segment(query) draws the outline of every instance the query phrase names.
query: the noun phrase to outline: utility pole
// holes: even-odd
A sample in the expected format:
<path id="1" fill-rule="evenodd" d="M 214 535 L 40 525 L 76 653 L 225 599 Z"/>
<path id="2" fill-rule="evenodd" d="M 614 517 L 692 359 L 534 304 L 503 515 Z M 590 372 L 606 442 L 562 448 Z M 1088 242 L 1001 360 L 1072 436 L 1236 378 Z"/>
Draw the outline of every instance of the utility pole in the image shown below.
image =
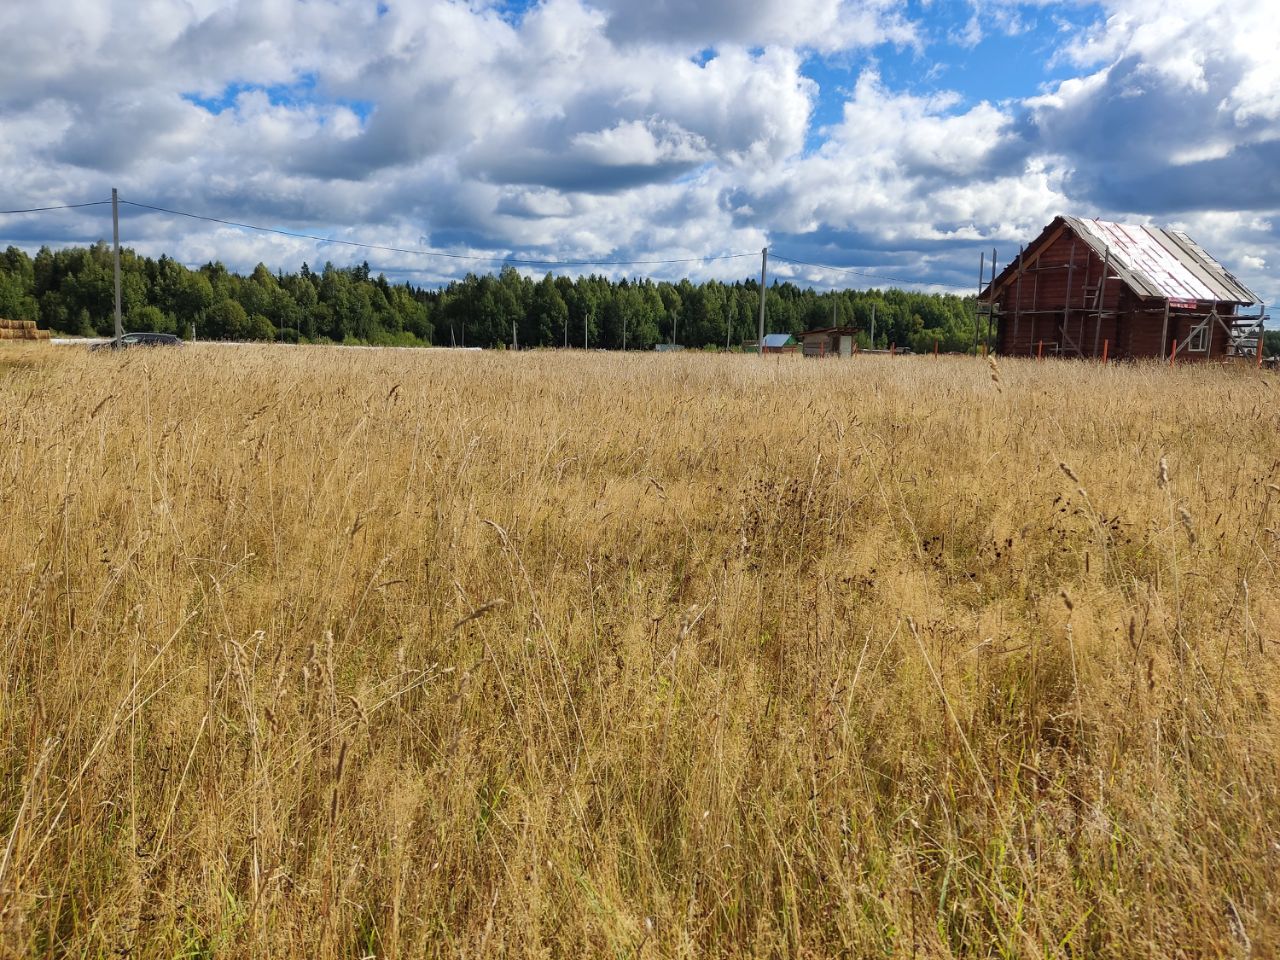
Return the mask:
<path id="1" fill-rule="evenodd" d="M 876 304 L 873 300 L 872 307 L 870 333 L 871 340 L 870 347 L 872 350 L 876 349 L 875 332 L 876 308 Z"/>
<path id="2" fill-rule="evenodd" d="M 118 202 L 118 193 L 116 188 L 112 188 L 113 237 L 114 245 L 114 323 L 115 335 L 117 339 L 123 337 L 123 332 L 121 312 L 121 287 Z"/>
<path id="3" fill-rule="evenodd" d="M 994 316 L 996 270 L 997 250 L 993 248 L 992 260 L 990 265 L 991 273 L 990 294 L 988 304 L 988 311 L 986 345 L 988 354 L 992 349 L 991 338 Z"/>
<path id="4" fill-rule="evenodd" d="M 588 350 L 588 335 L 590 315 L 589 313 L 584 313 L 584 350 Z"/>
<path id="5" fill-rule="evenodd" d="M 763 356 L 763 341 L 765 334 L 766 290 L 767 260 L 768 247 L 764 247 L 762 251 L 762 259 L 760 289 L 760 297 L 758 327 L 758 354 Z"/>
<path id="6" fill-rule="evenodd" d="M 980 298 L 985 271 L 985 250 L 980 253 L 980 268 L 978 282 L 978 290 L 975 298 L 974 319 L 974 344 L 975 356 L 979 352 L 978 348 L 979 336 L 979 310 Z"/>

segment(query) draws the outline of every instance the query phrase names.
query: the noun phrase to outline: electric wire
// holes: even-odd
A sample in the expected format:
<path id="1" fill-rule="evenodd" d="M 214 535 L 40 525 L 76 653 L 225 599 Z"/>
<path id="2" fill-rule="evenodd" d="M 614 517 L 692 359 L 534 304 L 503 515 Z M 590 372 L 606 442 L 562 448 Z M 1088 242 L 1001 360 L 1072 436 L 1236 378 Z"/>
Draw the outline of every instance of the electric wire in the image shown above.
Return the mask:
<path id="1" fill-rule="evenodd" d="M 364 249 L 418 256 L 436 257 L 460 261 L 548 267 L 601 266 L 648 266 L 714 262 L 755 257 L 756 252 L 697 257 L 615 260 L 598 259 L 560 260 L 491 256 L 480 256 L 369 243 L 297 232 L 205 215 L 119 198 L 119 203 L 155 212 L 292 238 Z M 938 286 L 967 291 L 969 286 L 937 281 L 916 280 L 877 274 L 851 268 L 818 263 L 787 256 L 770 249 L 770 255 L 777 261 L 855 276 L 877 281 L 924 286 Z M 105 200 L 0 211 L 0 215 L 15 215 L 101 206 L 113 202 Z"/>
<path id="2" fill-rule="evenodd" d="M 293 238 L 366 249 L 410 255 L 440 257 L 454 260 L 532 266 L 560 267 L 567 266 L 618 266 L 699 263 L 753 257 L 755 253 L 728 254 L 706 257 L 623 260 L 550 260 L 508 257 L 490 257 L 450 253 L 439 251 L 397 247 L 307 234 L 187 212 L 129 200 L 121 199 L 120 203 L 153 211 Z"/>
<path id="3" fill-rule="evenodd" d="M 801 265 L 853 275 L 882 281 L 925 286 L 940 286 L 955 289 L 969 290 L 970 286 L 936 281 L 914 280 L 871 273 L 854 269 L 810 262 L 789 257 L 775 253 L 770 248 L 770 256 L 774 259 L 797 265 Z"/>
<path id="4" fill-rule="evenodd" d="M 0 215 L 12 215 L 90 207 L 110 204 L 111 200 L 107 200 L 70 204 L 65 204 L 30 208 L 24 209 L 0 210 Z"/>

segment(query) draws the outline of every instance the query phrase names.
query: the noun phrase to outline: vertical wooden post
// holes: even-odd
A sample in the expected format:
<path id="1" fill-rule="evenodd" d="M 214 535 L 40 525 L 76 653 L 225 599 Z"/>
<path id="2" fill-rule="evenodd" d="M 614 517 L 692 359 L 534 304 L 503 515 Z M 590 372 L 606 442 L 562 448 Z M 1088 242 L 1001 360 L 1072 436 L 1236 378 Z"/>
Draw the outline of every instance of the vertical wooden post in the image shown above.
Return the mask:
<path id="1" fill-rule="evenodd" d="M 114 257 L 114 327 L 116 340 L 120 339 L 123 335 L 121 304 L 121 279 L 118 204 L 118 195 L 117 188 L 112 188 L 112 195 L 113 237 Z"/>
<path id="2" fill-rule="evenodd" d="M 992 252 L 990 294 L 988 304 L 987 327 L 987 332 L 985 344 L 989 351 L 991 348 L 991 336 L 994 318 L 994 312 L 996 300 L 995 282 L 996 278 L 996 264 L 997 252 L 995 247 Z M 996 331 L 998 337 L 998 325 Z M 988 351 L 984 350 L 984 355 Z"/>
<path id="3" fill-rule="evenodd" d="M 1037 360 L 1042 362 L 1043 356 L 1043 339 L 1038 341 L 1037 356 Z"/>
<path id="4" fill-rule="evenodd" d="M 1160 348 L 1162 354 L 1168 342 L 1168 330 L 1170 315 L 1169 301 L 1166 297 L 1164 305 L 1164 315 L 1162 333 Z M 1132 344 L 1131 346 L 1131 355 L 1132 353 Z"/>
<path id="5" fill-rule="evenodd" d="M 1096 316 L 1093 354 L 1096 358 L 1098 351 L 1098 342 L 1100 334 L 1101 319 L 1104 302 L 1104 295 L 1109 267 L 1109 246 L 1105 251 L 1101 276 L 1095 299 L 1095 310 Z"/>
<path id="6" fill-rule="evenodd" d="M 938 349 L 939 343 L 937 339 L 935 339 L 934 348 L 934 355 L 936 359 L 938 355 Z M 1259 351 L 1259 355 L 1261 358 L 1261 347 Z"/>
<path id="7" fill-rule="evenodd" d="M 767 246 L 762 251 L 762 257 L 758 327 L 758 354 L 763 356 L 764 348 L 763 341 L 765 333 L 766 289 L 767 259 Z"/>
<path id="8" fill-rule="evenodd" d="M 1258 323 L 1258 336 L 1257 365 L 1260 370 L 1263 360 L 1264 348 L 1265 330 L 1263 323 L 1265 316 L 1265 302 L 1260 307 Z"/>
<path id="9" fill-rule="evenodd" d="M 1072 287 L 1075 263 L 1076 239 L 1073 233 L 1069 260 L 1060 335 L 1060 343 L 1065 345 L 1069 332 L 1069 313 L 1072 294 Z"/>
<path id="10" fill-rule="evenodd" d="M 1169 359 L 1169 366 L 1173 367 L 1178 347 L 1178 342 L 1176 338 L 1173 341 Z"/>
<path id="11" fill-rule="evenodd" d="M 1038 280 L 1040 273 L 1039 267 L 1035 267 L 1035 276 L 1033 280 L 1033 292 L 1031 310 L 1031 322 L 1030 339 L 1033 344 L 1037 339 L 1038 307 Z"/>
<path id="12" fill-rule="evenodd" d="M 1109 339 L 1104 339 L 1103 344 L 1102 362 L 1104 365 L 1107 363 L 1109 347 Z"/>
<path id="13" fill-rule="evenodd" d="M 975 356 L 978 352 L 979 328 L 979 309 L 981 301 L 981 293 L 984 275 L 985 275 L 985 251 L 980 251 L 980 266 L 977 292 L 975 297 L 974 320 L 974 335 L 973 342 L 974 344 Z"/>
<path id="14" fill-rule="evenodd" d="M 1015 288 L 1014 296 L 1015 300 L 1014 305 L 1014 324 L 1013 339 L 1015 344 L 1019 337 L 1020 322 L 1021 285 L 1024 267 L 1024 248 L 1020 246 L 1018 258 L 1018 273 Z M 1010 348 L 1009 353 L 1012 353 L 1012 348 Z"/>

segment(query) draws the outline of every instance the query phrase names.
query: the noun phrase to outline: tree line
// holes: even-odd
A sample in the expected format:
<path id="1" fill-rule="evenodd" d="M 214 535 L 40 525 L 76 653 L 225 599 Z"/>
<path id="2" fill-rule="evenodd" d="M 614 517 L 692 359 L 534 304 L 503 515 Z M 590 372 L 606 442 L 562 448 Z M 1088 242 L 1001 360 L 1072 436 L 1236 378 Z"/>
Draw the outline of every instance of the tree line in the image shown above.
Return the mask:
<path id="1" fill-rule="evenodd" d="M 244 277 L 213 261 L 193 270 L 165 255 L 155 259 L 121 249 L 121 300 L 126 330 L 157 331 L 204 339 L 283 340 L 306 343 L 504 347 L 564 346 L 615 349 L 649 349 L 662 342 L 697 348 L 733 348 L 756 337 L 759 282 L 614 280 L 598 275 L 529 277 L 508 266 L 496 274 L 471 275 L 435 289 L 388 281 L 383 274 L 373 275 L 368 264 L 312 270 L 305 262 L 297 273 L 272 272 L 261 264 Z M 862 349 L 867 347 L 874 312 L 877 347 L 910 347 L 918 352 L 971 350 L 974 339 L 974 298 L 911 292 L 893 289 L 818 291 L 775 280 L 766 291 L 766 331 L 796 334 L 818 327 L 853 326 Z M 11 245 L 0 257 L 0 316 L 37 321 L 40 326 L 70 335 L 110 335 L 114 326 L 114 281 L 112 249 L 101 241 L 89 247 L 41 248 L 34 257 Z"/>

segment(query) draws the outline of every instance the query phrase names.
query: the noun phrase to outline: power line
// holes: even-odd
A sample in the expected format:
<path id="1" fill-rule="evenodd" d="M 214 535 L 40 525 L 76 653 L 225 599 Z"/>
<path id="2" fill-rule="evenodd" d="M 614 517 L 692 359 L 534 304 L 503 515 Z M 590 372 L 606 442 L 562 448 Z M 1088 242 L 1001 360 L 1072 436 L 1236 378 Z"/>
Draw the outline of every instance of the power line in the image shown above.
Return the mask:
<path id="1" fill-rule="evenodd" d="M 915 285 L 929 285 L 968 290 L 970 286 L 934 281 L 914 280 L 876 274 L 858 270 L 800 260 L 774 253 L 771 248 L 771 256 L 775 259 L 790 263 L 859 276 L 876 280 Z"/>
<path id="2" fill-rule="evenodd" d="M 103 200 L 81 203 L 56 205 L 24 209 L 0 210 L 0 215 L 12 215 L 90 207 L 110 204 L 111 200 Z"/>
<path id="3" fill-rule="evenodd" d="M 439 257 L 463 261 L 552 267 L 575 266 L 618 266 L 696 263 L 753 257 L 754 253 L 728 254 L 708 257 L 626 260 L 545 260 L 508 257 L 489 257 L 457 254 L 438 251 L 396 247 L 313 235 L 240 222 L 121 199 L 121 203 L 158 212 L 293 238 L 366 249 L 411 255 Z"/>
<path id="4" fill-rule="evenodd" d="M 646 266 L 712 262 L 755 257 L 755 252 L 699 257 L 620 260 L 552 260 L 510 257 L 465 255 L 441 251 L 398 247 L 315 235 L 252 224 L 129 200 L 121 198 L 119 202 L 141 209 L 297 239 L 378 251 L 417 256 L 436 257 L 460 261 L 547 267 L 610 266 Z M 773 258 L 784 262 L 876 280 L 915 285 L 936 286 L 967 290 L 969 286 L 935 281 L 923 281 L 876 274 L 855 269 L 811 262 L 775 253 L 771 250 Z M 110 204 L 111 199 L 79 203 L 55 205 L 22 209 L 0 210 L 0 215 L 14 215 L 92 207 Z"/>

